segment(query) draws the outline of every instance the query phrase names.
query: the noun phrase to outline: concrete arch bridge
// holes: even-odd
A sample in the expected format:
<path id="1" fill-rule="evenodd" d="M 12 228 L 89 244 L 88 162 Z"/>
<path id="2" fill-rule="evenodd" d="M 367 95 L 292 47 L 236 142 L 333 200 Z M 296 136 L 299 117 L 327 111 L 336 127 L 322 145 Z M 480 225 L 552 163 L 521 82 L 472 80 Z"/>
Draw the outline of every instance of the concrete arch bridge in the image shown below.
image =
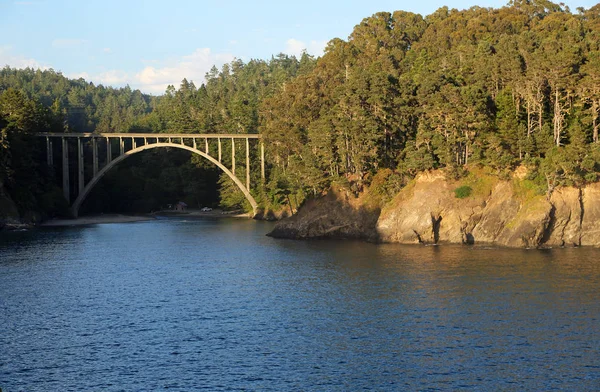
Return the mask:
<path id="1" fill-rule="evenodd" d="M 62 186 L 65 199 L 69 202 L 73 216 L 77 217 L 82 203 L 101 178 L 112 168 L 125 159 L 139 152 L 157 148 L 174 148 L 186 150 L 199 155 L 211 162 L 229 176 L 243 193 L 251 205 L 255 216 L 257 212 L 257 204 L 250 192 L 251 146 L 259 149 L 261 177 L 263 181 L 265 177 L 264 146 L 261 134 L 188 134 L 122 133 L 40 133 L 36 135 L 45 138 L 47 162 L 50 167 L 55 165 L 55 152 L 60 150 L 62 169 Z M 245 179 L 236 176 L 236 143 L 245 144 Z M 69 150 L 73 148 L 74 144 L 77 156 L 76 162 L 77 186 L 73 192 L 71 188 Z M 225 162 L 223 155 L 224 143 L 228 143 L 231 148 L 231 157 Z M 86 180 L 86 161 L 91 161 L 92 169 Z M 106 151 L 100 158 L 99 147 Z M 71 204 L 72 194 L 76 196 Z"/>

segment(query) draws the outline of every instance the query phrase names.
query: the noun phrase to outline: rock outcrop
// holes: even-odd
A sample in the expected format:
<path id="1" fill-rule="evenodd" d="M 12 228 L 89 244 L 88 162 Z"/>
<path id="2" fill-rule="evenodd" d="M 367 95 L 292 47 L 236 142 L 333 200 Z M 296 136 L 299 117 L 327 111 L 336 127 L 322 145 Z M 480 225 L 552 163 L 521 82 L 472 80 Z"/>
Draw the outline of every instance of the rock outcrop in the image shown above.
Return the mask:
<path id="1" fill-rule="evenodd" d="M 431 173 L 424 173 L 412 184 L 403 189 L 390 204 L 384 207 L 377 223 L 377 231 L 380 241 L 387 242 L 414 243 L 436 243 L 440 242 L 459 243 L 468 243 L 472 242 L 471 233 L 474 226 L 473 222 L 481 216 L 485 205 L 484 197 L 474 197 L 466 199 L 458 199 L 454 197 L 453 188 L 440 171 Z"/>
<path id="2" fill-rule="evenodd" d="M 590 246 L 600 246 L 600 182 L 586 186 L 582 191 L 582 201 L 581 212 L 583 216 L 582 221 L 580 234 L 581 241 L 581 245 Z"/>
<path id="3" fill-rule="evenodd" d="M 453 191 L 461 184 L 447 179 L 441 171 L 421 174 L 380 211 L 366 209 L 360 200 L 339 192 L 330 192 L 325 198 L 310 201 L 294 216 L 278 223 L 271 235 L 278 237 L 295 238 L 356 238 L 395 243 L 434 243 L 495 244 L 509 247 L 600 246 L 600 184 L 591 184 L 581 189 L 567 187 L 555 189 L 550 198 L 518 188 L 522 177 L 504 181 L 492 179 L 489 187 L 483 187 L 467 197 L 458 199 Z"/>
<path id="4" fill-rule="evenodd" d="M 373 240 L 377 240 L 376 227 L 379 210 L 372 210 L 366 207 L 361 200 L 356 198 L 342 190 L 331 190 L 327 195 L 319 199 L 308 200 L 301 208 L 296 215 L 278 222 L 273 231 L 267 235 L 280 238 L 293 238 L 297 239 L 308 238 L 335 238 Z"/>
<path id="5" fill-rule="evenodd" d="M 545 238 L 544 244 L 548 246 L 579 246 L 582 242 L 581 236 L 582 232 L 583 206 L 583 190 L 575 188 L 559 188 L 552 193 L 550 201 L 553 207 L 551 217 L 551 223 L 547 238 Z"/>

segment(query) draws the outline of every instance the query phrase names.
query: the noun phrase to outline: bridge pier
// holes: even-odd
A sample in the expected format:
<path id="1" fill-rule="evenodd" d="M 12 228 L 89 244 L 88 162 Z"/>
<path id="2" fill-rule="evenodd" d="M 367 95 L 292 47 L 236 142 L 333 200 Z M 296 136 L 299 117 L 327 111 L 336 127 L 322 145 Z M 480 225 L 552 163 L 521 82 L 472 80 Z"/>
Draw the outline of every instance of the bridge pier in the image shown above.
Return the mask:
<path id="1" fill-rule="evenodd" d="M 52 142 L 49 137 L 46 137 L 47 158 L 47 163 L 49 167 L 52 167 L 53 165 L 53 147 Z"/>
<path id="2" fill-rule="evenodd" d="M 250 192 L 250 165 L 249 146 L 249 141 L 250 140 L 246 139 L 246 187 Z"/>
<path id="3" fill-rule="evenodd" d="M 84 166 L 83 147 L 82 142 L 80 138 L 77 138 L 78 163 L 77 167 L 78 169 L 78 193 L 81 193 L 84 188 L 85 185 L 84 181 Z"/>
<path id="4" fill-rule="evenodd" d="M 93 174 L 94 178 L 97 174 L 99 165 L 98 164 L 98 149 L 97 140 L 96 138 L 92 138 L 92 144 L 93 164 Z"/>
<path id="5" fill-rule="evenodd" d="M 221 162 L 222 160 L 222 153 L 221 138 L 218 138 L 218 162 Z"/>
<path id="6" fill-rule="evenodd" d="M 112 148 L 110 139 L 107 136 L 106 139 L 106 152 L 107 150 L 106 164 L 109 164 L 112 160 Z"/>
<path id="7" fill-rule="evenodd" d="M 260 142 L 261 164 L 261 178 L 263 181 L 264 183 L 265 177 L 265 163 L 264 144 L 262 140 Z"/>
<path id="8" fill-rule="evenodd" d="M 64 197 L 69 204 L 70 202 L 70 192 L 69 169 L 69 163 L 68 144 L 67 139 L 63 137 L 62 142 L 62 173 L 63 193 Z"/>
<path id="9" fill-rule="evenodd" d="M 232 147 L 231 152 L 232 150 L 232 155 L 231 159 L 232 161 L 231 166 L 232 164 L 232 168 L 231 170 L 234 176 L 235 176 L 235 142 L 234 138 L 231 138 Z"/>

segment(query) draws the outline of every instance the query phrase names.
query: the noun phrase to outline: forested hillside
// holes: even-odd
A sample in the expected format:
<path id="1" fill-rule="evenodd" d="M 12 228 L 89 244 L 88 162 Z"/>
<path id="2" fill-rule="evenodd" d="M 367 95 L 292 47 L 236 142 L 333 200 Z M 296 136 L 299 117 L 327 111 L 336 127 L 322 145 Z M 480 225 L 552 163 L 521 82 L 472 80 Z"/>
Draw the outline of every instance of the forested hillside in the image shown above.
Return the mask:
<path id="1" fill-rule="evenodd" d="M 597 180 L 600 158 L 598 135 L 600 108 L 600 6 L 572 13 L 566 8 L 547 1 L 515 1 L 500 10 L 476 7 L 463 11 L 442 8 L 426 17 L 401 11 L 375 14 L 357 25 L 348 40 L 333 39 L 312 72 L 298 77 L 276 96 L 266 100 L 262 108 L 262 131 L 269 142 L 274 171 L 305 191 L 320 192 L 341 176 L 359 187 L 371 181 L 373 174 L 379 173 L 382 190 L 394 192 L 419 171 L 445 167 L 450 174 L 460 176 L 472 165 L 485 165 L 501 176 L 521 165 L 528 165 L 531 178 L 545 191 L 561 184 L 578 184 Z"/>
<path id="2" fill-rule="evenodd" d="M 170 86 L 162 97 L 148 96 L 127 87 L 118 89 L 96 86 L 84 80 L 71 80 L 54 71 L 2 69 L 0 73 L 1 183 L 13 195 L 19 180 L 15 151 L 23 149 L 16 140 L 33 131 L 116 132 L 263 133 L 267 144 L 268 180 L 264 189 L 256 189 L 258 199 L 265 205 L 297 203 L 309 195 L 318 195 L 335 183 L 343 184 L 358 192 L 368 185 L 388 199 L 420 171 L 444 167 L 449 176 L 461 177 L 477 164 L 503 178 L 519 166 L 529 167 L 529 179 L 539 193 L 550 192 L 558 185 L 578 185 L 599 180 L 600 150 L 598 131 L 600 124 L 600 6 L 572 11 L 564 6 L 541 0 L 516 0 L 500 9 L 474 7 L 461 11 L 442 8 L 427 17 L 402 11 L 378 13 L 361 21 L 347 39 L 331 39 L 322 58 L 277 56 L 269 60 L 234 61 L 220 69 L 213 68 L 199 86 L 184 79 L 178 88 Z M 167 160 L 161 151 L 140 158 L 134 166 L 125 165 L 107 178 L 89 202 L 90 210 L 149 210 L 177 197 L 195 204 L 214 203 L 217 196 L 209 191 L 219 174 L 200 160 L 184 155 Z M 225 179 L 221 179 L 221 204 L 232 207 L 243 204 L 243 198 Z M 7 102 L 18 102 L 27 120 L 7 108 Z M 140 185 L 118 191 L 114 183 Z M 148 162 L 158 159 L 163 165 L 158 172 Z M 29 192 L 40 189 L 36 184 Z"/>

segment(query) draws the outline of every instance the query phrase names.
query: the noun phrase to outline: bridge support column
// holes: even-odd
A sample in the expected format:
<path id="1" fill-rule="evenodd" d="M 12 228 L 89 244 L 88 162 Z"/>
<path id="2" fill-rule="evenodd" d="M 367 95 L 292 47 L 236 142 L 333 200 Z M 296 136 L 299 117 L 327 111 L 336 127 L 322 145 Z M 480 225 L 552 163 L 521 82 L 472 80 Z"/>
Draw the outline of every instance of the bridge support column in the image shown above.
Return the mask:
<path id="1" fill-rule="evenodd" d="M 264 144 L 261 138 L 260 142 L 260 146 L 261 162 L 261 178 L 264 182 L 265 178 L 265 170 L 264 151 Z"/>
<path id="2" fill-rule="evenodd" d="M 233 138 L 231 138 L 232 148 L 232 170 L 231 170 L 233 175 L 235 176 L 235 139 Z"/>
<path id="3" fill-rule="evenodd" d="M 110 163 L 112 160 L 112 149 L 110 137 L 109 139 L 107 136 L 106 141 L 107 155 L 106 164 Z"/>
<path id="4" fill-rule="evenodd" d="M 120 155 L 120 156 L 124 154 L 124 141 L 122 137 L 119 138 Z"/>
<path id="5" fill-rule="evenodd" d="M 209 154 L 209 147 L 208 138 L 205 138 L 205 153 L 208 154 Z"/>
<path id="6" fill-rule="evenodd" d="M 222 153 L 221 138 L 218 138 L 218 162 L 220 163 L 222 159 Z"/>
<path id="7" fill-rule="evenodd" d="M 77 138 L 78 154 L 78 193 L 82 192 L 85 186 L 84 179 L 84 167 L 83 146 L 80 138 Z"/>
<path id="8" fill-rule="evenodd" d="M 249 146 L 249 139 L 247 138 L 245 139 L 246 149 L 246 187 L 250 192 L 250 165 Z"/>
<path id="9" fill-rule="evenodd" d="M 52 142 L 49 137 L 46 137 L 47 158 L 47 163 L 49 167 L 52 167 L 53 165 L 53 146 Z"/>
<path id="10" fill-rule="evenodd" d="M 63 193 L 64 197 L 70 205 L 70 192 L 69 171 L 69 162 L 68 147 L 68 143 L 66 138 L 62 138 L 62 171 Z"/>
<path id="11" fill-rule="evenodd" d="M 95 177 L 97 174 L 99 166 L 98 163 L 98 149 L 97 140 L 96 138 L 92 138 L 92 143 L 93 163 L 93 176 Z"/>

